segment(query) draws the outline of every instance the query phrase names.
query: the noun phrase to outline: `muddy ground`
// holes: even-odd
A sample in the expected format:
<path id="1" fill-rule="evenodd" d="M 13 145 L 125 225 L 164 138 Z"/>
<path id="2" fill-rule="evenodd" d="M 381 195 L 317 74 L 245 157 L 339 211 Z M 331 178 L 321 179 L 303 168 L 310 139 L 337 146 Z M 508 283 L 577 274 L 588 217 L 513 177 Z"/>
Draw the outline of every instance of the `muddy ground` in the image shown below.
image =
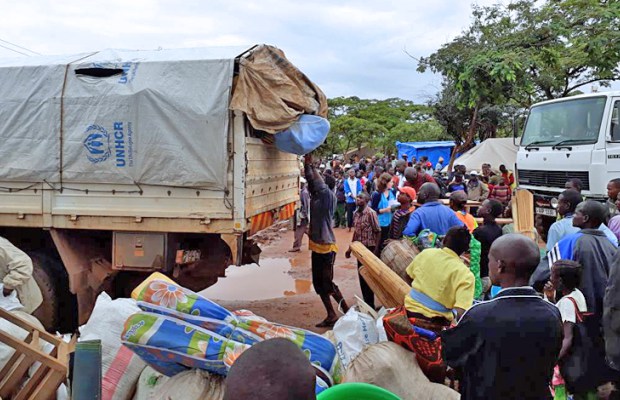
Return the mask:
<path id="1" fill-rule="evenodd" d="M 314 292 L 311 281 L 311 267 L 310 252 L 307 248 L 307 235 L 303 241 L 302 250 L 297 253 L 289 253 L 293 240 L 293 230 L 278 231 L 269 243 L 261 246 L 262 250 L 260 266 L 248 265 L 240 267 L 230 266 L 226 272 L 226 278 L 220 278 L 216 284 L 200 293 L 231 310 L 246 309 L 271 321 L 321 332 L 325 330 L 313 327 L 325 318 L 326 314 L 319 297 Z M 349 304 L 354 303 L 354 295 L 361 296 L 357 273 L 356 258 L 346 259 L 345 254 L 352 236 L 347 229 L 337 228 L 335 232 L 339 249 L 335 264 L 334 279 Z"/>

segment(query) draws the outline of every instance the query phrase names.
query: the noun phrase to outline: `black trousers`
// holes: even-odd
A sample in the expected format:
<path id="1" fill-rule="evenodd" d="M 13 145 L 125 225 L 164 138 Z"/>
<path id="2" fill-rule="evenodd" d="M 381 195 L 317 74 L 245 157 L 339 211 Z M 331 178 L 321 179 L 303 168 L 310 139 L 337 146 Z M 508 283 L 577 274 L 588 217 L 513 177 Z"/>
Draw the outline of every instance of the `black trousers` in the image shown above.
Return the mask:
<path id="1" fill-rule="evenodd" d="M 337 292 L 338 288 L 333 281 L 333 270 L 336 253 L 332 252 L 324 254 L 313 252 L 311 254 L 312 279 L 315 292 L 319 295 L 331 295 Z"/>
<path id="2" fill-rule="evenodd" d="M 382 251 L 383 250 L 385 246 L 385 242 L 389 239 L 390 227 L 391 226 L 387 226 L 385 227 L 381 227 L 381 234 L 380 241 L 378 245 L 379 246 L 379 250 Z"/>
<path id="3" fill-rule="evenodd" d="M 362 293 L 362 297 L 365 303 L 366 303 L 374 309 L 375 307 L 375 301 L 374 303 L 375 298 L 374 293 L 360 273 L 359 275 L 359 270 L 363 265 L 359 260 L 357 263 L 358 271 L 358 275 L 360 284 L 360 288 Z M 375 250 L 366 246 L 371 252 Z"/>
<path id="4" fill-rule="evenodd" d="M 354 212 L 356 208 L 356 203 L 346 203 L 347 223 L 348 228 L 351 228 L 353 225 L 353 218 Z"/>

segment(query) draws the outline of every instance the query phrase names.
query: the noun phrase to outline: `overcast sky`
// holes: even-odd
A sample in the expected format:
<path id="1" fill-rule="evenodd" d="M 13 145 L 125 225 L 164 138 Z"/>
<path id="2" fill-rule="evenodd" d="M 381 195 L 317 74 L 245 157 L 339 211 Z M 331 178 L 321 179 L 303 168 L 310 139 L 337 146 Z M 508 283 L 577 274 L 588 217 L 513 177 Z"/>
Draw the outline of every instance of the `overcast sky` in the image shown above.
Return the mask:
<path id="1" fill-rule="evenodd" d="M 111 48 L 146 49 L 238 45 L 265 43 L 275 45 L 283 50 L 290 60 L 322 88 L 328 97 L 349 96 L 380 99 L 398 97 L 424 102 L 438 91 L 440 76 L 416 73 L 416 62 L 404 52 L 417 56 L 428 55 L 469 26 L 472 2 L 464 0 L 374 0 L 307 1 L 279 0 L 130 0 L 84 1 L 0 0 L 0 44 L 27 53 L 4 42 L 8 41 L 42 54 L 70 54 Z M 23 57 L 16 53 L 0 47 L 0 58 Z M 497 0 L 476 0 L 477 5 L 494 4 Z"/>

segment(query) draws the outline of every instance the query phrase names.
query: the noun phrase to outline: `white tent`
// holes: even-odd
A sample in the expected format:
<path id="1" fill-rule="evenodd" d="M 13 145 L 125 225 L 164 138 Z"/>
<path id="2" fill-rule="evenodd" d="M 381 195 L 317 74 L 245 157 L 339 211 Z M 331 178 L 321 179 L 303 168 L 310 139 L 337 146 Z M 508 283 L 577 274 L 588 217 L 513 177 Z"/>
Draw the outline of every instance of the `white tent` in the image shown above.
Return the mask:
<path id="1" fill-rule="evenodd" d="M 477 170 L 479 173 L 483 163 L 489 163 L 493 169 L 498 169 L 499 165 L 504 164 L 509 169 L 513 169 L 516 159 L 518 147 L 513 144 L 513 137 L 508 138 L 494 138 L 488 139 L 480 143 L 476 146 L 464 153 L 454 161 L 454 165 L 465 165 L 468 171 Z M 519 143 L 519 137 L 515 141 Z M 444 170 L 447 171 L 447 166 Z"/>

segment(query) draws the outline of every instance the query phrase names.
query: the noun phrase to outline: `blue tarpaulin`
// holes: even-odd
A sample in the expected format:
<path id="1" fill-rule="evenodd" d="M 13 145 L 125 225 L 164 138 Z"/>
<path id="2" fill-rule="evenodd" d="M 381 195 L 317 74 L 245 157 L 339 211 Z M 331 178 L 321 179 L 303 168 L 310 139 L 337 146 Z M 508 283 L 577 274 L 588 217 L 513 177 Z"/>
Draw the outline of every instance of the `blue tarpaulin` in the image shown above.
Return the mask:
<path id="1" fill-rule="evenodd" d="M 428 142 L 396 142 L 396 146 L 398 151 L 398 158 L 401 159 L 403 154 L 407 154 L 409 161 L 414 157 L 419 160 L 421 156 L 427 156 L 434 169 L 439 157 L 443 157 L 446 163 L 449 161 L 452 150 L 455 145 L 453 141 L 430 141 Z"/>

